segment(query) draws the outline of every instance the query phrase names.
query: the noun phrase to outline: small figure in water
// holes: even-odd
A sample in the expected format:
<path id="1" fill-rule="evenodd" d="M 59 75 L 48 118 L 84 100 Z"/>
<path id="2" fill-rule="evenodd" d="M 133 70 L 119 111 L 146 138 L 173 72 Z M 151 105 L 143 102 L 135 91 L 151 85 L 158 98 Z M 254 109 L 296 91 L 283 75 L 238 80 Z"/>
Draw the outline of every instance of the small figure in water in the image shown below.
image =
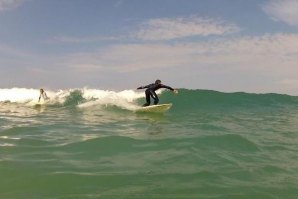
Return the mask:
<path id="1" fill-rule="evenodd" d="M 155 91 L 161 88 L 166 88 L 172 91 L 177 94 L 178 94 L 178 90 L 172 88 L 172 87 L 161 84 L 161 80 L 156 80 L 155 83 L 150 84 L 146 86 L 142 86 L 137 88 L 138 89 L 144 89 L 146 88 L 145 92 L 146 98 L 146 103 L 142 106 L 149 106 L 151 102 L 150 99 L 150 97 L 152 97 L 155 105 L 158 104 L 159 100 L 159 99 Z"/>
<path id="2" fill-rule="evenodd" d="M 48 99 L 49 99 L 49 98 L 44 90 L 44 89 L 41 88 L 40 90 L 40 94 L 38 102 L 40 102 L 41 97 L 42 97 L 44 101 Z"/>

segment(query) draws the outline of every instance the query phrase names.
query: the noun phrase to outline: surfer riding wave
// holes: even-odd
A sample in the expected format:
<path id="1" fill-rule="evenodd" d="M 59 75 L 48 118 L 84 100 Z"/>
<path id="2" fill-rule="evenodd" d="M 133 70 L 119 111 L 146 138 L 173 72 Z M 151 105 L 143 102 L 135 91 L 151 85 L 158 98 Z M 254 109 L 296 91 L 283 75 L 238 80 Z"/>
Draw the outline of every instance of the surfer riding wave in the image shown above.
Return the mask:
<path id="1" fill-rule="evenodd" d="M 159 100 L 159 99 L 155 91 L 161 88 L 165 88 L 170 90 L 177 94 L 178 94 L 178 90 L 172 88 L 172 87 L 161 84 L 161 80 L 156 80 L 155 83 L 150 84 L 146 86 L 142 86 L 137 88 L 138 89 L 144 89 L 146 88 L 145 92 L 146 98 L 146 103 L 142 106 L 149 106 L 151 102 L 150 98 L 153 98 L 154 102 L 154 105 L 158 104 Z"/>
<path id="2" fill-rule="evenodd" d="M 44 101 L 49 99 L 49 98 L 44 90 L 44 89 L 41 88 L 40 90 L 40 94 L 38 102 L 40 102 L 40 101 L 42 97 Z"/>

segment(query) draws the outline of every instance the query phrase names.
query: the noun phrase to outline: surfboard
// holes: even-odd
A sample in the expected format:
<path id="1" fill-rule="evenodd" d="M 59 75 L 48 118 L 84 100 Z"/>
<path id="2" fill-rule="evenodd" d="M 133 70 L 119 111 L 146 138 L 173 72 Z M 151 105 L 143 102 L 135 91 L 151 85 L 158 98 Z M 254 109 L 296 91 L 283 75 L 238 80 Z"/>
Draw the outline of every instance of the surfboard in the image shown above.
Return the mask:
<path id="1" fill-rule="evenodd" d="M 37 102 L 39 101 L 35 102 L 34 101 L 34 106 L 42 106 L 47 104 L 47 102 L 43 100 L 41 101 Z"/>
<path id="2" fill-rule="evenodd" d="M 171 108 L 172 104 L 170 103 L 168 104 L 163 104 L 153 105 L 142 107 L 141 106 L 138 110 L 137 108 L 137 112 L 143 112 L 158 113 L 162 113 L 167 111 Z"/>

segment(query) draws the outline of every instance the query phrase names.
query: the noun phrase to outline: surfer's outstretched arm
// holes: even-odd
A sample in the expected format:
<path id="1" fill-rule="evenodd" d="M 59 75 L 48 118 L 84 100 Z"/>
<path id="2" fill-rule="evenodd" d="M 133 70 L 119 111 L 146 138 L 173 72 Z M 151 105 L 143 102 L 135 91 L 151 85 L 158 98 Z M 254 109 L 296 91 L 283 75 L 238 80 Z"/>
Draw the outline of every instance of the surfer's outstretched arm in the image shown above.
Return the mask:
<path id="1" fill-rule="evenodd" d="M 160 86 L 161 88 L 165 88 L 170 90 L 175 93 L 178 94 L 178 90 L 177 89 L 173 89 L 172 87 L 165 85 L 161 84 Z"/>
<path id="2" fill-rule="evenodd" d="M 168 89 L 172 91 L 173 91 L 175 90 L 171 87 L 166 85 L 160 84 L 160 88 L 164 88 Z"/>

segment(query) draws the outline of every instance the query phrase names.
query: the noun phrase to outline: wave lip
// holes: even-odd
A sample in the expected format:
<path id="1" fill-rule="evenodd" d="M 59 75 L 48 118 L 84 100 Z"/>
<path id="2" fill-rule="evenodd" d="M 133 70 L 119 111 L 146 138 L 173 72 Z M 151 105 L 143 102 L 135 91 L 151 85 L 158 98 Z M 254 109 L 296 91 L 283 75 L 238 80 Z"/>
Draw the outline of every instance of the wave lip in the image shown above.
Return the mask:
<path id="1" fill-rule="evenodd" d="M 135 102 L 138 99 L 144 97 L 144 92 L 137 92 L 133 90 L 125 90 L 117 92 L 117 91 L 104 90 L 84 88 L 79 89 L 71 89 L 55 91 L 50 90 L 46 90 L 47 95 L 50 99 L 46 104 L 59 104 L 65 106 L 74 105 L 78 105 L 79 108 L 87 108 L 91 106 L 109 105 L 113 105 L 130 110 L 134 110 L 137 106 Z M 0 103 L 10 103 L 25 104 L 30 106 L 34 105 L 38 102 L 39 94 L 39 89 L 27 88 L 12 88 L 10 89 L 0 89 Z"/>
<path id="2" fill-rule="evenodd" d="M 144 94 L 139 92 L 135 92 L 134 90 L 126 90 L 118 92 L 113 91 L 109 91 L 92 89 L 84 89 L 82 93 L 83 98 L 87 101 L 78 105 L 79 108 L 86 108 L 94 106 L 100 106 L 105 105 L 105 106 L 109 105 L 113 105 L 118 107 L 123 108 L 130 110 L 134 110 L 138 107 L 135 102 L 138 99 L 144 96 Z"/>
<path id="3" fill-rule="evenodd" d="M 15 88 L 11 88 L 13 89 L 0 89 L 0 102 L 7 102 L 7 101 L 11 102 L 15 102 L 24 103 L 30 101 L 31 101 L 35 98 L 38 98 L 39 96 L 39 90 L 37 89 L 16 88 Z"/>

